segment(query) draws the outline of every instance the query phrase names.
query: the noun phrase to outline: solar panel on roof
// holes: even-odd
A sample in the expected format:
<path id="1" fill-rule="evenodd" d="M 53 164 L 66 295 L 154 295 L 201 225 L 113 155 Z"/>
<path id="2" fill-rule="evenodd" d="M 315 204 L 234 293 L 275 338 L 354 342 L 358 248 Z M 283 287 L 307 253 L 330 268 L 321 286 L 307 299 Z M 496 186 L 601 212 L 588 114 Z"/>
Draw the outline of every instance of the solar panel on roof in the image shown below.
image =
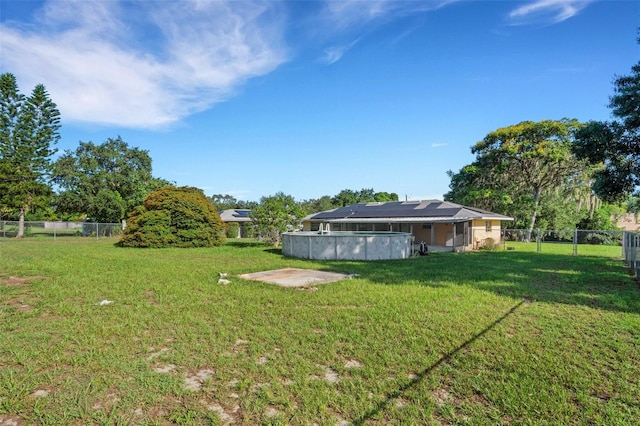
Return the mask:
<path id="1" fill-rule="evenodd" d="M 316 220 L 344 218 L 351 218 L 355 219 L 362 218 L 415 217 L 429 217 L 454 216 L 460 212 L 464 207 L 453 204 L 434 201 L 429 201 L 418 203 L 397 202 L 379 203 L 357 204 L 336 209 L 336 210 L 319 213 L 312 218 Z"/>
<path id="2" fill-rule="evenodd" d="M 480 209 L 467 207 L 453 203 L 436 200 L 422 200 L 424 201 L 402 202 L 372 203 L 361 203 L 339 208 L 334 210 L 321 212 L 309 218 L 313 220 L 354 219 L 403 218 L 443 218 L 447 217 L 453 219 L 476 217 L 484 215 L 497 215 L 494 213 Z"/>

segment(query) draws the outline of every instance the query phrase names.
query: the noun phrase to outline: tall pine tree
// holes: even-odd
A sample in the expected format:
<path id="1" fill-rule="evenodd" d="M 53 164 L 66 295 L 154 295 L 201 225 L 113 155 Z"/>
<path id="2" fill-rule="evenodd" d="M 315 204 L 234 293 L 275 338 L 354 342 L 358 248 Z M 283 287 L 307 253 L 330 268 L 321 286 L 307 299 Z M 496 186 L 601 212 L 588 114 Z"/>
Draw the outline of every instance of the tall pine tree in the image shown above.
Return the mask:
<path id="1" fill-rule="evenodd" d="M 51 166 L 50 158 L 56 151 L 53 146 L 59 141 L 60 113 L 43 85 L 37 84 L 28 98 L 20 94 L 15 76 L 9 73 L 0 75 L 0 206 L 17 214 L 19 221 L 18 238 L 23 237 L 25 215 L 35 207 L 47 205 L 53 192 L 47 182 L 47 177 Z"/>

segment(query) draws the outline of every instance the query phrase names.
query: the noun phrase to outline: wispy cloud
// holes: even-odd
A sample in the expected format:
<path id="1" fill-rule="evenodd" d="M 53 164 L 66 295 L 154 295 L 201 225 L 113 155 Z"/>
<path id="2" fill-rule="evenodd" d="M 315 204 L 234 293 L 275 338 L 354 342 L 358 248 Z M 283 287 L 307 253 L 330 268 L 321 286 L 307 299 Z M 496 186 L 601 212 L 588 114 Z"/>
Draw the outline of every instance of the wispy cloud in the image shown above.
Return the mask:
<path id="1" fill-rule="evenodd" d="M 443 147 L 448 145 L 445 143 L 432 143 L 431 146 L 433 148 L 438 148 Z"/>
<path id="2" fill-rule="evenodd" d="M 380 0 L 326 0 L 322 9 L 316 19 L 319 28 L 327 34 L 338 37 L 355 39 L 354 42 L 332 45 L 324 49 L 322 61 L 327 64 L 333 64 L 339 60 L 361 39 L 366 36 L 367 32 L 380 25 L 403 16 L 422 13 L 438 9 L 447 5 L 462 0 L 437 0 L 415 1 Z M 406 36 L 417 28 L 413 27 L 408 29 L 391 41 L 393 43 Z"/>
<path id="3" fill-rule="evenodd" d="M 1 23 L 3 59 L 2 72 L 13 72 L 27 88 L 39 83 L 45 84 L 66 120 L 132 127 L 151 128 L 169 125 L 193 113 L 201 111 L 227 98 L 237 87 L 250 78 L 268 73 L 288 59 L 283 39 L 284 28 L 278 2 L 222 1 L 148 2 L 85 1 L 50 0 L 30 25 L 10 23 Z M 149 33 L 154 34 L 153 43 L 141 41 Z"/>
<path id="4" fill-rule="evenodd" d="M 346 52 L 352 48 L 360 39 L 353 40 L 353 42 L 343 45 L 329 47 L 324 49 L 324 54 L 322 58 L 322 62 L 330 65 L 340 60 Z"/>
<path id="5" fill-rule="evenodd" d="M 586 7 L 596 0 L 537 0 L 521 6 L 511 11 L 508 16 L 509 22 L 513 25 L 538 24 L 542 23 L 547 24 L 553 24 L 561 22 L 571 18 L 578 14 Z"/>
<path id="6" fill-rule="evenodd" d="M 43 83 L 57 104 L 65 121 L 137 128 L 159 128 L 171 125 L 190 115 L 207 109 L 229 98 L 248 79 L 269 73 L 290 59 L 291 51 L 285 39 L 291 25 L 289 3 L 266 0 L 198 0 L 164 1 L 86 0 L 47 0 L 28 21 L 0 23 L 2 38 L 2 60 L 0 72 L 14 72 L 22 89 L 27 91 L 36 84 Z M 392 0 L 326 0 L 315 7 L 303 8 L 304 31 L 322 35 L 318 40 L 324 45 L 322 61 L 328 65 L 338 61 L 364 37 L 380 24 L 403 16 L 430 11 L 461 0 L 396 1 Z"/>
<path id="7" fill-rule="evenodd" d="M 349 28 L 387 15 L 393 7 L 393 3 L 387 0 L 372 0 L 368 1 L 350 0 L 327 0 L 326 7 L 323 18 L 329 21 L 339 29 Z"/>
<path id="8" fill-rule="evenodd" d="M 383 21 L 396 18 L 400 16 L 435 10 L 447 5 L 462 0 L 435 0 L 413 1 L 381 0 L 326 0 L 325 5 L 325 9 L 321 17 L 326 21 L 331 23 L 339 29 L 352 28 L 375 21 Z"/>

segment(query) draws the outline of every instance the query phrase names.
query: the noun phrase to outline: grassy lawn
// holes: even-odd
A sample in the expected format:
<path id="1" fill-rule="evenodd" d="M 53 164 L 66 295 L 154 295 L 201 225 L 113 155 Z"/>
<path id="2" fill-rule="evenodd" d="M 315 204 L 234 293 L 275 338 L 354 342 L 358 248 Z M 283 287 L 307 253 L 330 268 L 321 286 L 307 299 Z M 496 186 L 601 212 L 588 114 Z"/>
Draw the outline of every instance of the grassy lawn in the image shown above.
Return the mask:
<path id="1" fill-rule="evenodd" d="M 564 254 L 565 247 L 545 245 L 543 253 L 535 253 L 536 245 L 510 243 L 516 250 L 457 254 L 437 252 L 427 257 L 383 262 L 309 261 L 284 258 L 279 251 L 252 241 L 232 241 L 220 248 L 148 250 L 116 248 L 110 239 L 68 238 L 60 240 L 0 240 L 0 424 L 306 424 L 638 424 L 640 414 L 640 290 L 619 259 L 620 247 L 579 247 L 580 257 Z M 289 266 L 360 274 L 357 278 L 300 290 L 238 279 L 235 275 Z M 230 285 L 217 284 L 219 271 L 229 273 Z M 102 299 L 114 302 L 100 306 Z"/>

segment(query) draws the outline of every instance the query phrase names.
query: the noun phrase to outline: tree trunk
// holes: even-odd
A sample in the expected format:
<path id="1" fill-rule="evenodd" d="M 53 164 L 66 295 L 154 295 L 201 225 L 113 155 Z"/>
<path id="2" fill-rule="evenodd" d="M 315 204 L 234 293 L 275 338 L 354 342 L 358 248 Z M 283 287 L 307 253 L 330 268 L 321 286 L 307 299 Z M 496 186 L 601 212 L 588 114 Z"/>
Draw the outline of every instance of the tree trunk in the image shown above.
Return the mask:
<path id="1" fill-rule="evenodd" d="M 536 188 L 534 196 L 534 205 L 530 220 L 530 224 L 526 234 L 526 241 L 530 243 L 533 229 L 534 229 L 537 216 L 537 211 L 539 207 L 541 195 L 541 190 Z"/>
<path id="2" fill-rule="evenodd" d="M 16 237 L 17 238 L 23 238 L 24 234 L 25 210 L 26 209 L 22 208 L 20 210 L 19 216 L 18 231 Z"/>

